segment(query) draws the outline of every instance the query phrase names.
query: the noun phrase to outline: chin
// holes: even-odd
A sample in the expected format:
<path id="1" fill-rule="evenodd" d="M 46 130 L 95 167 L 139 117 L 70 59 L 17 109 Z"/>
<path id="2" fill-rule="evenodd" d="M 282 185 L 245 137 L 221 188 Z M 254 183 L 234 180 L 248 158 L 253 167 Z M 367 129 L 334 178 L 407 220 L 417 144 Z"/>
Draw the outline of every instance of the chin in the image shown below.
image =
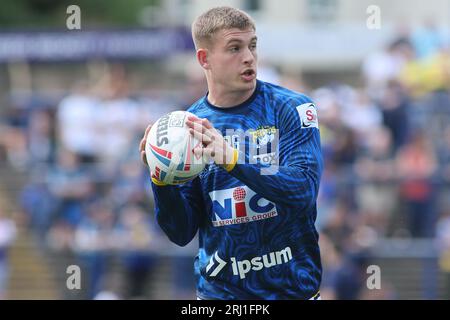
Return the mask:
<path id="1" fill-rule="evenodd" d="M 246 89 L 253 89 L 256 85 L 256 76 L 255 79 L 254 79 L 250 81 L 241 81 L 241 87 L 245 88 Z"/>
<path id="2" fill-rule="evenodd" d="M 246 91 L 253 90 L 256 86 L 256 78 L 250 81 L 244 81 L 241 79 L 237 79 L 239 80 L 232 82 L 234 83 L 229 83 L 229 87 L 232 88 L 233 91 Z"/>

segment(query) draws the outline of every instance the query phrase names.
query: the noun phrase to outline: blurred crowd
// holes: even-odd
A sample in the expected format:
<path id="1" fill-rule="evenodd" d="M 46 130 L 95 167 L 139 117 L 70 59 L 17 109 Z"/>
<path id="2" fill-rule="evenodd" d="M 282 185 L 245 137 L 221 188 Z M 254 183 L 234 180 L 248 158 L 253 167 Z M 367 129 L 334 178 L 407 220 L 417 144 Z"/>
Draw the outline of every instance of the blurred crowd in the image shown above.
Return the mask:
<path id="1" fill-rule="evenodd" d="M 447 275 L 448 289 L 450 285 L 450 56 L 449 39 L 442 39 L 431 24 L 411 33 L 401 33 L 381 50 L 368 56 L 362 63 L 360 85 L 349 85 L 335 80 L 318 88 L 311 88 L 299 74 L 286 74 L 269 65 L 261 66 L 260 79 L 274 82 L 309 95 L 317 104 L 325 165 L 319 196 L 317 226 L 319 231 L 324 273 L 321 293 L 325 299 L 395 299 L 398 294 L 389 283 L 382 283 L 382 290 L 367 290 L 365 283 L 367 277 L 366 268 L 370 263 L 370 249 L 382 238 L 435 238 L 439 252 L 439 268 Z M 35 235 L 38 243 L 50 250 L 72 252 L 89 273 L 87 299 L 101 297 L 107 288 L 108 258 L 113 255 L 121 258 L 127 289 L 112 292 L 119 298 L 142 298 L 160 258 L 172 254 L 174 281 L 173 298 L 195 298 L 192 274 L 195 248 L 186 250 L 184 256 L 170 246 L 153 220 L 153 206 L 148 172 L 139 159 L 138 144 L 147 125 L 169 111 L 186 108 L 206 91 L 205 81 L 194 72 L 188 73 L 182 89 L 171 94 L 142 95 L 130 89 L 125 67 L 114 64 L 97 83 L 78 82 L 56 105 L 14 105 L 14 99 L 0 123 L 0 158 L 30 178 L 18 197 L 28 227 Z M 436 298 L 434 291 L 428 298 Z"/>
<path id="2" fill-rule="evenodd" d="M 441 38 L 431 24 L 411 34 L 402 32 L 383 50 L 368 56 L 362 64 L 361 76 L 366 86 L 355 88 L 339 83 L 311 91 L 319 108 L 320 124 L 325 163 L 325 169 L 319 201 L 319 228 L 321 232 L 323 260 L 326 269 L 323 287 L 331 297 L 351 299 L 358 298 L 394 298 L 396 293 L 389 284 L 382 286 L 387 290 L 365 290 L 366 269 L 371 248 L 381 237 L 404 238 L 435 238 L 437 247 L 441 254 L 440 261 L 441 271 L 448 274 L 450 195 L 449 137 L 450 133 L 450 49 L 448 41 Z M 423 293 L 423 298 L 438 298 L 433 291 Z M 426 269 L 427 273 L 436 273 L 436 269 Z"/>

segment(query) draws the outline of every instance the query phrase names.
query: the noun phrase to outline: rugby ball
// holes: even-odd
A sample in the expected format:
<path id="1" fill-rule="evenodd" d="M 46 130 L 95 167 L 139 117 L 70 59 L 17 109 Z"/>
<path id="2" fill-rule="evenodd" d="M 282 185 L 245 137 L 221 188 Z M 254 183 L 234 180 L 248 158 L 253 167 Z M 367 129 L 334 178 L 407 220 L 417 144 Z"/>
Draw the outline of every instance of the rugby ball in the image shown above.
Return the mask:
<path id="1" fill-rule="evenodd" d="M 192 113 L 184 111 L 174 111 L 163 116 L 154 123 L 147 137 L 145 149 L 147 161 L 151 172 L 158 180 L 166 184 L 175 185 L 184 183 L 193 179 L 205 168 L 206 162 L 203 158 L 195 155 L 193 151 L 194 148 L 201 145 L 201 142 L 190 134 L 186 123 L 188 116 L 193 116 Z"/>

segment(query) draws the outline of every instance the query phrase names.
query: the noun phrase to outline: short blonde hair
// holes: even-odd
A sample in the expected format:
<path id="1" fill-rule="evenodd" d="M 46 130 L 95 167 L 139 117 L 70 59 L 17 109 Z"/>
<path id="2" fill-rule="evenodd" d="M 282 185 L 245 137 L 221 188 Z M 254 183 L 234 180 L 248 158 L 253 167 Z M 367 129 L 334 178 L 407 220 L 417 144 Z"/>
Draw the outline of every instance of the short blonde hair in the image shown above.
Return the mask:
<path id="1" fill-rule="evenodd" d="M 217 31 L 235 28 L 242 30 L 245 30 L 251 28 L 256 31 L 255 23 L 249 15 L 243 11 L 232 7 L 221 6 L 210 9 L 196 18 L 192 25 L 192 36 L 196 49 L 204 45 L 212 45 L 212 38 Z"/>

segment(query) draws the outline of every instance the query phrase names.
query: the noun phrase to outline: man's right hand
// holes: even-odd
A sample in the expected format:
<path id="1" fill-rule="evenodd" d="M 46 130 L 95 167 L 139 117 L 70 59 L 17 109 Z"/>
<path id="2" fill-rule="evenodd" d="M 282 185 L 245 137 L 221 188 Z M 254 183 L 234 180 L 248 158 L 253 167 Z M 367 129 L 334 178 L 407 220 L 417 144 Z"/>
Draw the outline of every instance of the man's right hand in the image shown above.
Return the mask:
<path id="1" fill-rule="evenodd" d="M 139 145 L 139 150 L 142 162 L 144 163 L 144 165 L 148 166 L 145 150 L 146 143 L 149 132 L 153 124 L 150 124 L 146 129 L 143 137 Z M 153 183 L 160 186 L 166 185 L 164 183 L 160 181 L 153 175 L 151 171 L 150 170 L 150 175 Z"/>
<path id="2" fill-rule="evenodd" d="M 140 142 L 139 149 L 142 162 L 147 166 L 148 166 L 145 150 L 146 142 L 148 134 L 153 124 L 150 124 L 146 129 L 143 137 L 141 141 Z"/>

